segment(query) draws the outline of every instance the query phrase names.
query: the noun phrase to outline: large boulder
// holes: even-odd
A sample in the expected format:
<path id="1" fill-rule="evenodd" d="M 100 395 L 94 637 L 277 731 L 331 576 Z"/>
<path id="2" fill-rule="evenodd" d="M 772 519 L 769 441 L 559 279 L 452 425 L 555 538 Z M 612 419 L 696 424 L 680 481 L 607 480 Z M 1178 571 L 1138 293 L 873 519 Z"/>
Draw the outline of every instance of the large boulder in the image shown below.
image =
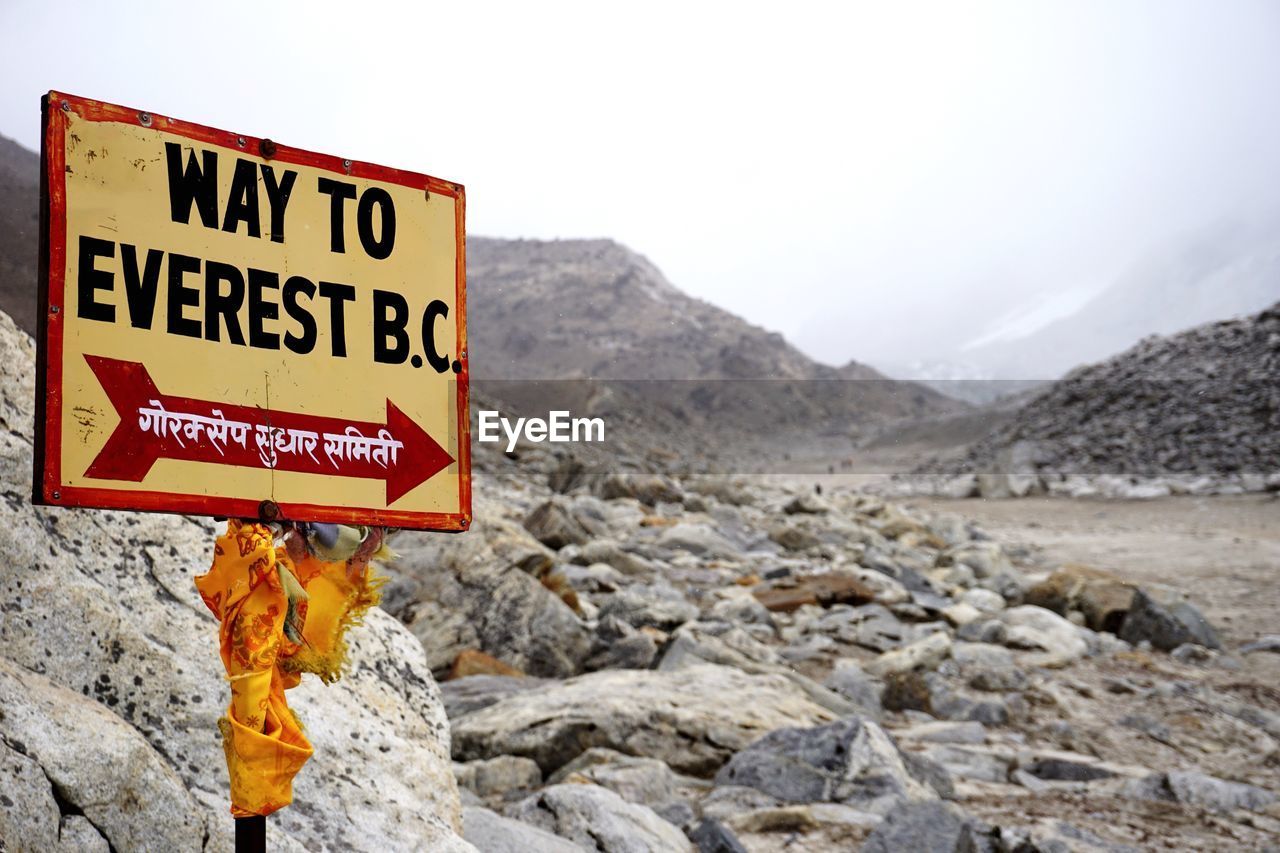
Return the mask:
<path id="1" fill-rule="evenodd" d="M 1132 605 L 1136 587 L 1106 572 L 1081 565 L 1067 565 L 1034 586 L 1026 594 L 1025 603 L 1042 607 L 1063 615 L 1075 610 L 1083 615 L 1087 626 L 1096 631 L 1118 631 Z"/>
<path id="2" fill-rule="evenodd" d="M 179 780 L 194 803 L 195 843 L 208 834 L 207 850 L 231 849 L 227 772 L 217 725 L 229 693 L 218 652 L 217 625 L 196 592 L 191 578 L 208 566 L 217 529 L 212 523 L 165 515 L 47 509 L 29 506 L 32 447 L 33 356 L 31 341 L 0 314 L 0 479 L 8 499 L 0 505 L 4 534 L 0 544 L 0 657 L 94 702 L 135 731 Z M 460 806 L 448 756 L 448 726 L 438 692 L 418 641 L 393 619 L 375 608 L 350 634 L 350 666 L 344 679 L 328 688 L 308 677 L 288 698 L 305 723 L 316 753 L 295 781 L 295 803 L 270 819 L 276 849 L 380 849 L 426 846 L 447 852 L 472 849 L 459 836 Z M 7 718 L 17 719 L 40 705 L 36 695 L 20 691 L 0 703 Z M 159 797 L 138 804 L 151 826 L 164 824 L 175 801 Z M 118 768 L 117 786 L 102 805 L 125 813 L 128 771 Z M 83 822 L 71 821 L 73 831 L 89 832 Z M 135 757 L 129 767 L 144 767 L 146 759 Z"/>
<path id="3" fill-rule="evenodd" d="M 20 809 L 0 808 L 0 839 L 20 840 L 31 849 L 54 849 L 62 831 L 63 813 L 80 813 L 99 840 L 115 849 L 136 849 L 157 845 L 173 850 L 199 850 L 204 827 L 198 808 L 178 775 L 135 729 L 94 701 L 0 658 L 0 747 L 5 753 L 4 764 L 15 769 L 15 778 L 5 780 L 2 788 L 29 802 Z"/>
<path id="4" fill-rule="evenodd" d="M 458 761 L 507 754 L 533 758 L 548 776 L 591 747 L 605 747 L 629 754 L 657 758 L 679 772 L 709 777 L 734 753 L 767 732 L 784 726 L 811 725 L 830 721 L 835 715 L 810 700 L 796 685 L 779 675 L 750 675 L 728 667 L 703 665 L 675 671 L 611 670 L 593 673 L 516 694 L 453 720 L 453 753 Z"/>
<path id="5" fill-rule="evenodd" d="M 1210 649 L 1222 649 L 1221 643 L 1215 631 L 1197 608 L 1187 602 L 1178 602 L 1168 607 L 1163 606 L 1140 589 L 1134 595 L 1132 605 L 1120 627 L 1119 636 L 1128 642 L 1136 644 L 1145 640 L 1158 649 L 1169 651 L 1185 643 L 1194 643 Z"/>
<path id="6" fill-rule="evenodd" d="M 937 793 L 929 784 L 914 777 L 908 764 L 890 737 L 875 723 L 854 716 L 830 724 L 809 728 L 785 728 L 769 733 L 735 755 L 716 775 L 716 785 L 747 786 L 763 792 L 781 801 L 798 803 L 837 802 L 871 813 L 884 814 L 902 802 L 938 799 Z"/>
<path id="7" fill-rule="evenodd" d="M 562 599 L 534 576 L 550 568 L 549 554 L 518 524 L 502 519 L 499 506 L 478 502 L 477 520 L 469 532 L 456 536 L 401 534 L 393 543 L 400 557 L 395 566 L 396 613 L 431 652 L 435 665 L 448 665 L 463 649 L 476 647 L 518 670 L 536 676 L 561 677 L 581 671 L 592 642 L 587 626 Z"/>
<path id="8" fill-rule="evenodd" d="M 689 623 L 675 632 L 657 667 L 661 671 L 673 671 L 710 664 L 729 666 L 751 674 L 781 676 L 796 686 L 812 701 L 838 715 L 853 713 L 855 706 L 833 690 L 817 683 L 783 663 L 775 650 L 752 637 L 740 627 L 730 627 L 718 633 L 712 633 L 713 625 L 705 623 Z"/>

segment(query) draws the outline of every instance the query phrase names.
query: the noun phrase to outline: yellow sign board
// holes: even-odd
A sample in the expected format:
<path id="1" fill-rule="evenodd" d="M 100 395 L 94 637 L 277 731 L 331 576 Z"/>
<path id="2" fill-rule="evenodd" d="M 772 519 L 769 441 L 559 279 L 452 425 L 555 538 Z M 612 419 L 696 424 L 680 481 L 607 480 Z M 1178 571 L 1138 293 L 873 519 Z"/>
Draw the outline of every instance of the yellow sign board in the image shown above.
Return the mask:
<path id="1" fill-rule="evenodd" d="M 433 177 L 322 155 L 113 105 L 51 92 L 45 100 L 39 414 L 34 497 L 38 503 L 257 517 L 262 500 L 275 501 L 284 518 L 451 530 L 465 529 L 470 518 L 463 187 Z"/>

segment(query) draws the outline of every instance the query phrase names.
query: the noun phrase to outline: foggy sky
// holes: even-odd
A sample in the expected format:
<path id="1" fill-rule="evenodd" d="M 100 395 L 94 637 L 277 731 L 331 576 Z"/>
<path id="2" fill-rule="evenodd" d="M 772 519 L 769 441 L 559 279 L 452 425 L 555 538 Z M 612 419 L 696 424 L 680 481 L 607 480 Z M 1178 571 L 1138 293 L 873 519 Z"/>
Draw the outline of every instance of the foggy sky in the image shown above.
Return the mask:
<path id="1" fill-rule="evenodd" d="M 1252 223 L 1276 209 L 1280 184 L 1280 5 L 1266 0 L 988 3 L 728 4 L 466 3 L 56 3 L 1 0 L 0 19 L 0 132 L 38 151 L 39 95 L 55 88 L 330 153 L 429 173 L 467 184 L 469 231 L 492 236 L 612 237 L 649 256 L 677 286 L 784 334 L 811 355 L 832 363 L 946 357 L 1021 306 L 1040 306 L 1027 323 L 1067 310 L 1124 273 L 1150 250 L 1223 219 Z"/>

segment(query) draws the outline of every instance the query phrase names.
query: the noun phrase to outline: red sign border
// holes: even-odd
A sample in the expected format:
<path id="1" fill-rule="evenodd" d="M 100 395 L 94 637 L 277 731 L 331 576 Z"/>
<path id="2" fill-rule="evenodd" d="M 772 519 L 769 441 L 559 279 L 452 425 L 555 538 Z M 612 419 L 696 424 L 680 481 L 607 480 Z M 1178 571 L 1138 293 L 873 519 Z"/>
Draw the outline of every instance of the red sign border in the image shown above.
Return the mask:
<path id="1" fill-rule="evenodd" d="M 466 338 L 465 276 L 465 191 L 462 185 L 415 172 L 400 170 L 272 143 L 266 139 L 221 130 L 144 111 L 52 91 L 42 98 L 41 192 L 35 433 L 32 503 L 38 505 L 130 510 L 248 518 L 258 518 L 261 499 L 214 497 L 167 492 L 71 486 L 63 484 L 61 476 L 62 371 L 66 245 L 65 131 L 69 112 L 84 120 L 140 125 L 260 157 L 266 144 L 270 160 L 326 170 L 341 175 L 396 184 L 455 199 L 456 259 L 456 330 L 461 371 L 456 374 L 459 484 L 459 513 L 428 513 L 287 503 L 278 503 L 282 518 L 457 532 L 467 530 L 472 518 L 468 356 Z"/>

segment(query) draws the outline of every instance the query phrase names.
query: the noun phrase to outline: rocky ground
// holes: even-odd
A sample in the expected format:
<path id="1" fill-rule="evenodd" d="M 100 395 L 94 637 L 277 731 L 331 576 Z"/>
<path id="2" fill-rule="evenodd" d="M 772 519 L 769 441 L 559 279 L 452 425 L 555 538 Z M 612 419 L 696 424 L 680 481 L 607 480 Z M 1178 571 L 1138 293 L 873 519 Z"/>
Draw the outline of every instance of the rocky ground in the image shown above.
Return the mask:
<path id="1" fill-rule="evenodd" d="M 1220 560 L 1236 597 L 1250 587 L 1266 601 L 1244 619 L 1223 610 L 1208 567 L 1179 584 L 1165 553 L 1150 554 L 1145 575 L 1100 550 L 1092 566 L 1073 563 L 1062 544 L 1036 545 L 1030 519 L 967 521 L 959 513 L 1002 504 L 975 502 L 903 504 L 864 494 L 717 478 L 611 477 L 575 483 L 562 459 L 523 451 L 519 458 L 477 453 L 476 526 L 460 538 L 404 534 L 386 606 L 420 638 L 442 686 L 464 805 L 464 835 L 482 850 L 1015 850 L 1263 849 L 1280 844 L 1280 694 L 1275 690 L 1274 583 L 1277 542 L 1258 547 L 1256 564 Z M 1262 531 L 1275 526 L 1277 502 L 1258 497 L 1247 513 Z"/>
<path id="2" fill-rule="evenodd" d="M 525 446 L 512 457 L 483 445 L 475 450 L 475 526 L 465 535 L 398 533 L 383 609 L 354 631 L 352 669 L 334 687 L 309 681 L 290 696 L 318 750 L 297 781 L 297 802 L 270 820 L 276 849 L 550 851 L 1020 851 L 1277 848 L 1280 844 L 1280 637 L 1275 624 L 1280 503 L 1269 496 L 1167 498 L 1135 503 L 1040 498 L 1018 501 L 896 500 L 790 478 L 597 474 L 569 459 Z M 228 850 L 231 840 L 217 719 L 226 700 L 213 623 L 190 581 L 207 564 L 214 528 L 206 521 L 159 516 L 36 509 L 30 506 L 32 342 L 0 315 L 0 467 L 5 497 L 0 548 L 0 849 Z"/>

